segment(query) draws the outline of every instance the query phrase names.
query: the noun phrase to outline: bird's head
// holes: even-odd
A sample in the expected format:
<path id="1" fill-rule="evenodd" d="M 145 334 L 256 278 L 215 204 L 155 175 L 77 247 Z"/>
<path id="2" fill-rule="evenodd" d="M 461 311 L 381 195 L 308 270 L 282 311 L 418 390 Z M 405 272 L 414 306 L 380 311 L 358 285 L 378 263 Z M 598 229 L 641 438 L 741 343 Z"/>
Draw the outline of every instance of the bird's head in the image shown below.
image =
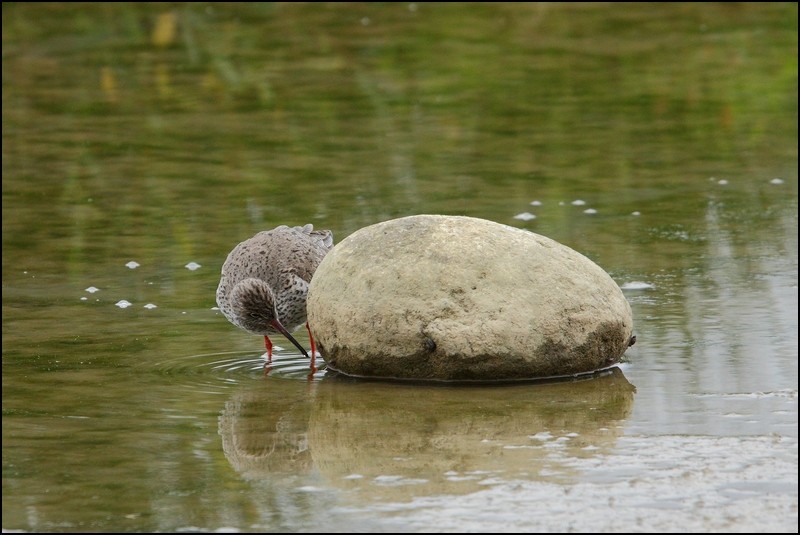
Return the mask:
<path id="1" fill-rule="evenodd" d="M 285 336 L 291 343 L 297 347 L 306 358 L 310 358 L 306 351 L 286 329 L 282 324 L 276 310 L 274 293 L 270 285 L 261 279 L 247 278 L 236 284 L 231 292 L 229 300 L 238 323 L 245 330 L 252 333 L 266 336 L 277 331 Z"/>

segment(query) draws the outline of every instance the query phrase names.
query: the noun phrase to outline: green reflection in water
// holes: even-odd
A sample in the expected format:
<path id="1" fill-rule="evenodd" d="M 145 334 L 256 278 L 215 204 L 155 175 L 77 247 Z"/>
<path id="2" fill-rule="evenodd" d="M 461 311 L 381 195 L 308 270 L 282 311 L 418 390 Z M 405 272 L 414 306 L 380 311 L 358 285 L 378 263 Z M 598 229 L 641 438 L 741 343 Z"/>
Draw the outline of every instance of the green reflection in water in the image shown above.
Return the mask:
<path id="1" fill-rule="evenodd" d="M 257 363 L 263 344 L 231 327 L 211 308 L 220 265 L 232 245 L 266 227 L 310 222 L 333 230 L 337 241 L 366 224 L 415 213 L 464 214 L 519 226 L 549 236 L 589 256 L 621 282 L 644 281 L 655 287 L 630 293 L 639 341 L 629 354 L 638 396 L 625 425 L 639 433 L 796 434 L 797 334 L 797 5 L 760 3 L 592 5 L 550 4 L 3 4 L 3 528 L 38 530 L 172 530 L 188 526 L 278 530 L 351 529 L 350 519 L 322 513 L 340 499 L 341 481 L 306 469 L 312 461 L 341 473 L 335 457 L 313 460 L 310 449 L 278 479 L 243 478 L 223 452 L 218 424 L 240 383 L 262 385 L 255 363 L 243 372 L 213 368 L 223 356 Z M 311 436 L 344 449 L 359 428 L 385 425 L 381 418 L 357 420 L 327 438 L 340 385 L 321 382 L 318 400 L 307 398 L 309 384 L 291 378 L 265 381 L 279 400 L 299 400 L 288 413 L 317 422 Z M 320 486 L 331 493 L 310 497 L 303 486 Z M 528 222 L 513 218 L 526 210 L 538 216 Z M 440 467 L 420 479 L 441 481 Z M 126 310 L 113 306 L 121 298 L 134 303 Z"/>

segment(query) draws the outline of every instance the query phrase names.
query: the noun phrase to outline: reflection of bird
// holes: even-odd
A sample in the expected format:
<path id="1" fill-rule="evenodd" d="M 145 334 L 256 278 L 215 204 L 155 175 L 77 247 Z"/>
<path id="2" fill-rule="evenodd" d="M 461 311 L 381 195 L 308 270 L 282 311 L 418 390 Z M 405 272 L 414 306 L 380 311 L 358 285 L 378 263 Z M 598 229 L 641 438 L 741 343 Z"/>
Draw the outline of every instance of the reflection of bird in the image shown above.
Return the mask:
<path id="1" fill-rule="evenodd" d="M 315 344 L 307 323 L 306 302 L 308 287 L 313 274 L 324 257 L 333 246 L 333 237 L 330 230 L 313 230 L 311 223 L 301 227 L 280 226 L 272 230 L 260 232 L 251 238 L 240 243 L 230 252 L 222 268 L 221 277 L 216 294 L 217 303 L 224 316 L 233 324 L 249 332 L 264 336 L 268 359 L 272 358 L 272 344 L 268 336 L 272 334 L 281 333 L 293 343 L 305 356 L 310 357 L 303 348 L 290 334 L 304 323 L 308 329 L 312 353 L 310 366 L 314 369 Z"/>

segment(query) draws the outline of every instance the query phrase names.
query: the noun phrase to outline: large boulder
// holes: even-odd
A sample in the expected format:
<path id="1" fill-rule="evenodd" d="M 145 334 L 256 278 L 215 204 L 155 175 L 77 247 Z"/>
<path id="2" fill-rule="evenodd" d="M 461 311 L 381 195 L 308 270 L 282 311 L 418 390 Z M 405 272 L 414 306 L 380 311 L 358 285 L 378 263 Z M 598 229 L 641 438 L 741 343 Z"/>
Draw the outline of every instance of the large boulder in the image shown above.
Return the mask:
<path id="1" fill-rule="evenodd" d="M 353 376 L 438 380 L 509 380 L 574 375 L 605 368 L 618 362 L 632 341 L 633 322 L 630 306 L 615 281 L 602 269 L 582 254 L 541 235 L 481 219 L 455 216 L 420 215 L 396 219 L 366 227 L 347 237 L 328 253 L 313 276 L 308 295 L 308 320 L 321 354 L 331 369 Z"/>

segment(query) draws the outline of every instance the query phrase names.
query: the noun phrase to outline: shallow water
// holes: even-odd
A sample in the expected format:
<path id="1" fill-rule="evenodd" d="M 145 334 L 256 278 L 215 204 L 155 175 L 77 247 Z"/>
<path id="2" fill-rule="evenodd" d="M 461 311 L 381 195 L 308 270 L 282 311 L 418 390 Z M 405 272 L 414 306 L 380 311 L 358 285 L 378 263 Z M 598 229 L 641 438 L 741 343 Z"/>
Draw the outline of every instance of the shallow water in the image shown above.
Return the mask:
<path id="1" fill-rule="evenodd" d="M 289 4 L 203 5 L 40 5 L 3 3 L 3 530 L 18 531 L 797 531 L 797 4 L 569 5 Z M 321 368 L 309 378 L 308 361 L 284 340 L 266 369 L 262 341 L 231 326 L 213 307 L 220 266 L 234 244 L 268 227 L 308 223 L 333 230 L 336 242 L 365 225 L 418 212 L 482 217 L 546 235 L 585 254 L 609 272 L 632 304 L 637 340 L 620 366 L 591 379 L 543 384 L 442 386 L 352 380 Z M 304 328 L 295 337 L 309 347 Z"/>

